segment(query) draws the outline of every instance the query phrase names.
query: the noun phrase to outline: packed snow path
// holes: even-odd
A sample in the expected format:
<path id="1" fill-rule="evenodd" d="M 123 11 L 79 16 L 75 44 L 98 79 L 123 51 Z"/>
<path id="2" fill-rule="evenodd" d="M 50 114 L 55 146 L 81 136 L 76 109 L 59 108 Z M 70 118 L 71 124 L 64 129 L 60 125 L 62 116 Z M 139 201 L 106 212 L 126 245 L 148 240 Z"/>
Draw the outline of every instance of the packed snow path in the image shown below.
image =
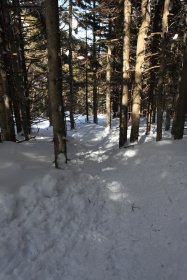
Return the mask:
<path id="1" fill-rule="evenodd" d="M 41 129 L 39 137 L 35 140 L 21 144 L 5 143 L 0 146 L 1 151 L 0 174 L 1 178 L 0 197 L 0 280 L 120 280 L 186 280 L 187 270 L 187 174 L 187 139 L 179 141 L 165 140 L 159 143 L 151 141 L 152 135 L 149 139 L 145 139 L 142 128 L 140 144 L 126 149 L 118 149 L 118 130 L 115 122 L 111 133 L 103 127 L 91 124 L 79 125 L 75 131 L 71 132 L 68 138 L 69 154 L 70 160 L 63 170 L 56 170 L 51 167 L 52 157 L 52 143 L 49 134 L 49 130 Z"/>

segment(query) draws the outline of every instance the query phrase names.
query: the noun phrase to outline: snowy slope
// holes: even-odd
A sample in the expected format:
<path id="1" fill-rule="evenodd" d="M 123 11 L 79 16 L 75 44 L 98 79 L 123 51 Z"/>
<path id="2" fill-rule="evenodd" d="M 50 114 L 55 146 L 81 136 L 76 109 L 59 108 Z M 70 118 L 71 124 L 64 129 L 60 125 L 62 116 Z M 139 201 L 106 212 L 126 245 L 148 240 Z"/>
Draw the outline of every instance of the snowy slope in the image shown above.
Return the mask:
<path id="1" fill-rule="evenodd" d="M 0 280 L 132 280 L 186 280 L 187 270 L 187 174 L 187 138 L 180 141 L 172 141 L 167 134 L 164 141 L 156 143 L 154 129 L 152 134 L 146 138 L 144 134 L 144 124 L 141 125 L 141 131 L 140 144 L 124 149 L 118 149 L 118 123 L 114 119 L 112 132 L 104 128 L 105 118 L 100 116 L 99 125 L 84 124 L 84 118 L 78 117 L 76 130 L 68 133 L 68 156 L 70 160 L 63 170 L 55 170 L 52 165 L 53 155 L 53 144 L 51 140 L 51 131 L 45 121 L 42 126 L 37 137 L 31 141 L 19 144 L 9 143 L 0 144 L 1 159 L 0 163 Z"/>

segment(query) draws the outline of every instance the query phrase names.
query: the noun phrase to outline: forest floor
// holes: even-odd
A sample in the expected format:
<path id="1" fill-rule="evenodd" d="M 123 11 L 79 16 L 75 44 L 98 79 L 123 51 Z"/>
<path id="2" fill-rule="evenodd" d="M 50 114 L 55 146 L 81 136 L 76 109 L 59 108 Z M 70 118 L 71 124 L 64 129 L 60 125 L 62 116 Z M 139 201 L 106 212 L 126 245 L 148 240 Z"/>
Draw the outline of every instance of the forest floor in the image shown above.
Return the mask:
<path id="1" fill-rule="evenodd" d="M 64 166 L 62 170 L 56 170 L 53 165 L 53 152 L 52 133 L 47 121 L 40 122 L 37 137 L 28 142 L 0 144 L 0 280 L 175 280 L 186 280 L 187 272 L 187 136 L 183 140 L 173 141 L 169 133 L 164 133 L 164 140 L 156 144 L 155 137 L 156 133 L 154 126 L 150 136 L 145 136 L 145 124 L 142 118 L 140 129 L 140 139 L 138 144 L 127 148 L 118 149 L 118 141 L 119 129 L 117 120 L 113 120 L 111 132 L 105 128 L 105 116 L 99 115 L 99 125 L 91 124 L 85 124 L 83 117 L 78 116 L 76 120 L 76 129 L 68 132 L 68 164 Z M 37 133 L 37 124 L 32 132 Z"/>

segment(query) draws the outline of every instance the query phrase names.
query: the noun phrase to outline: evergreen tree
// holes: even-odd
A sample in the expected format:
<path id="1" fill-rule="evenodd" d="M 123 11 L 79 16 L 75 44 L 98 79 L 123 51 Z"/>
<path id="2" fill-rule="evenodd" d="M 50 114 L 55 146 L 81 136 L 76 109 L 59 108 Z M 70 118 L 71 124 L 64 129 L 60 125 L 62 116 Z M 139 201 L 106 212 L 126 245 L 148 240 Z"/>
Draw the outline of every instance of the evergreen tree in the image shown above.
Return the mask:
<path id="1" fill-rule="evenodd" d="M 129 72 L 130 68 L 129 64 L 130 48 L 130 38 L 131 18 L 131 0 L 125 0 L 124 3 L 124 9 L 123 38 L 123 72 L 122 89 L 122 93 L 120 107 L 120 129 L 119 142 L 119 146 L 121 147 L 126 143 L 127 139 L 128 119 L 128 107 L 129 87 L 129 77 L 130 79 Z"/>
<path id="2" fill-rule="evenodd" d="M 67 157 L 66 150 L 66 135 L 65 130 L 64 111 L 62 95 L 62 74 L 61 61 L 60 42 L 59 21 L 58 4 L 58 0 L 45 0 L 46 22 L 47 39 L 48 59 L 48 70 L 49 68 L 48 77 L 48 89 L 49 99 L 51 111 L 53 130 L 54 143 L 55 159 L 55 164 L 56 168 L 60 167 L 60 155 L 63 154 L 63 161 L 65 162 Z"/>

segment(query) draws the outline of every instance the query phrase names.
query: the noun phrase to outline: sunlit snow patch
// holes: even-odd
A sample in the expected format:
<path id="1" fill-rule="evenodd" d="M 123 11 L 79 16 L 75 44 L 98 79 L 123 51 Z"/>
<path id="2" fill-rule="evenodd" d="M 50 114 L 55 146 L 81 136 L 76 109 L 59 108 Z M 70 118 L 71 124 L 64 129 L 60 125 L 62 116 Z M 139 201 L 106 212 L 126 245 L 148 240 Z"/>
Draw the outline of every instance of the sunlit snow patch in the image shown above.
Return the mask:
<path id="1" fill-rule="evenodd" d="M 109 197 L 111 200 L 118 201 L 123 200 L 123 199 L 128 197 L 128 195 L 125 191 L 124 193 L 124 187 L 120 182 L 114 181 L 112 182 L 107 184 L 107 188 L 109 191 Z"/>

